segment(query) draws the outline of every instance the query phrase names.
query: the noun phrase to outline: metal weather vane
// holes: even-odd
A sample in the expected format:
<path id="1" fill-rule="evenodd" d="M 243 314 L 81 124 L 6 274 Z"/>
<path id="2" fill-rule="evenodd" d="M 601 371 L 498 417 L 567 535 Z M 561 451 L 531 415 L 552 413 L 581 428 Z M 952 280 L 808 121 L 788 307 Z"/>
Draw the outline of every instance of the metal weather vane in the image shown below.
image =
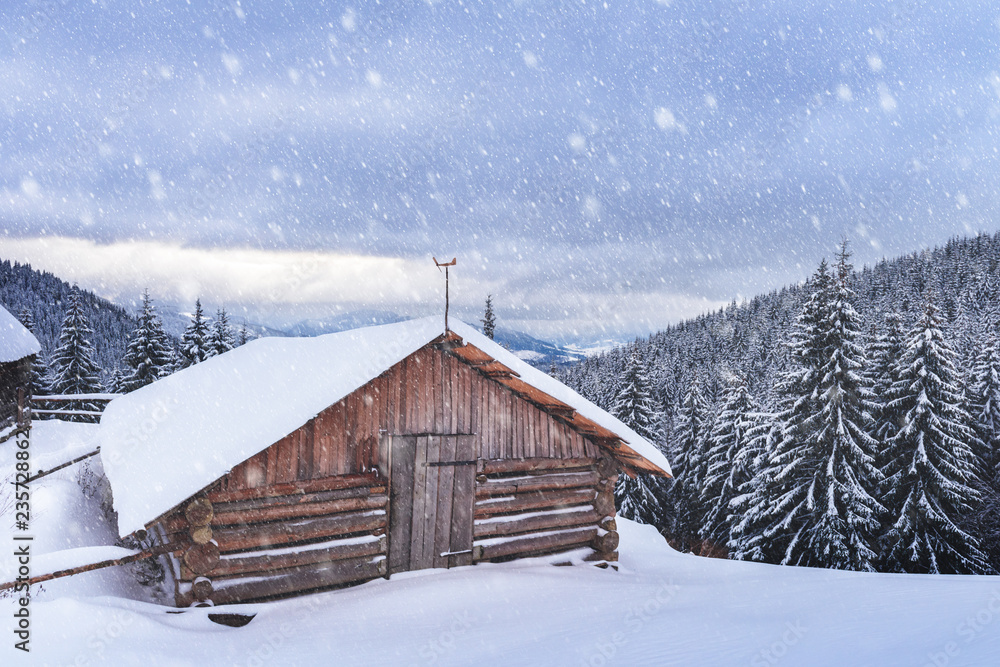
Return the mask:
<path id="1" fill-rule="evenodd" d="M 445 319 L 445 332 L 449 331 L 448 322 L 449 300 L 449 272 L 448 274 L 449 267 L 457 265 L 457 258 L 453 258 L 450 262 L 444 263 L 438 262 L 437 257 L 432 257 L 436 265 L 440 270 L 443 266 L 446 280 L 446 286 Z"/>

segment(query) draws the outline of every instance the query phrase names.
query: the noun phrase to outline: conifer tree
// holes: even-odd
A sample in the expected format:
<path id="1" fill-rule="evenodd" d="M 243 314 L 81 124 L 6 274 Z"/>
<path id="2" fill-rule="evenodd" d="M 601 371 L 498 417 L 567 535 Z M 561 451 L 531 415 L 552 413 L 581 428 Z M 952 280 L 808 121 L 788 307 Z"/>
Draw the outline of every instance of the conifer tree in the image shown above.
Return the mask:
<path id="1" fill-rule="evenodd" d="M 123 376 L 120 368 L 115 367 L 109 376 L 105 384 L 105 388 L 107 392 L 116 394 L 120 393 L 124 393 L 122 387 Z"/>
<path id="2" fill-rule="evenodd" d="M 874 425 L 871 434 L 879 443 L 880 452 L 885 452 L 885 443 L 887 436 L 896 430 L 901 420 L 901 415 L 887 404 L 890 389 L 898 380 L 895 374 L 899 360 L 903 353 L 905 346 L 901 315 L 895 311 L 884 315 L 884 324 L 882 329 L 875 337 L 871 344 L 869 356 L 869 375 L 876 404 Z M 881 456 L 879 460 L 880 467 L 885 467 Z"/>
<path id="3" fill-rule="evenodd" d="M 237 339 L 236 346 L 239 347 L 244 345 L 248 343 L 251 338 L 250 332 L 248 328 L 246 320 L 244 319 L 239 332 Z"/>
<path id="4" fill-rule="evenodd" d="M 236 343 L 234 334 L 228 320 L 228 316 L 224 308 L 217 310 L 216 318 L 212 323 L 207 341 L 207 357 L 212 357 L 217 356 L 233 349 L 236 347 Z"/>
<path id="5" fill-rule="evenodd" d="M 135 329 L 130 334 L 123 360 L 124 368 L 119 385 L 120 390 L 127 393 L 143 387 L 168 374 L 172 359 L 169 341 L 147 290 L 143 294 L 143 308 L 137 320 Z"/>
<path id="6" fill-rule="evenodd" d="M 622 381 L 612 409 L 612 414 L 646 440 L 658 446 L 660 438 L 656 429 L 659 419 L 650 391 L 650 383 L 638 353 L 634 352 L 629 357 L 626 374 Z M 626 475 L 621 475 L 615 492 L 619 512 L 623 517 L 663 528 L 669 519 L 666 503 L 666 486 L 663 480 L 654 476 L 640 475 L 634 479 Z"/>
<path id="7" fill-rule="evenodd" d="M 885 501 L 891 512 L 891 521 L 881 540 L 884 571 L 919 573 L 984 573 L 989 567 L 976 539 L 960 528 L 961 521 L 980 500 L 980 495 L 970 483 L 973 473 L 971 442 L 976 436 L 970 425 L 972 420 L 963 405 L 959 374 L 955 364 L 955 353 L 942 336 L 939 312 L 931 299 L 927 299 L 922 316 L 907 336 L 907 349 L 898 362 L 897 381 L 891 389 L 889 405 L 905 414 L 903 423 L 889 438 L 890 452 L 886 487 L 890 492 Z"/>
<path id="8" fill-rule="evenodd" d="M 31 366 L 29 382 L 29 393 L 32 395 L 42 395 L 48 391 L 47 381 L 48 373 L 48 366 L 44 351 L 43 349 L 34 359 Z M 35 321 L 31 311 L 26 306 L 19 313 L 18 318 L 22 325 L 30 332 L 38 338 L 38 333 Z"/>
<path id="9" fill-rule="evenodd" d="M 688 550 L 695 544 L 704 514 L 700 490 L 704 482 L 705 473 L 704 446 L 707 433 L 710 427 L 708 406 L 701 392 L 700 381 L 696 378 L 691 384 L 677 413 L 670 459 L 674 477 L 670 495 L 675 515 L 674 535 L 680 550 Z"/>
<path id="10" fill-rule="evenodd" d="M 191 321 L 182 334 L 180 348 L 180 360 L 182 369 L 201 362 L 209 356 L 208 340 L 209 336 L 209 324 L 205 319 L 199 297 L 196 301 L 196 310 L 192 316 Z"/>
<path id="11" fill-rule="evenodd" d="M 750 426 L 747 438 L 747 446 L 739 452 L 750 478 L 740 486 L 739 493 L 730 502 L 732 517 L 728 547 L 729 555 L 732 559 L 772 563 L 780 562 L 781 556 L 772 540 L 764 536 L 769 524 L 768 504 L 768 492 L 775 487 L 774 475 L 779 472 L 768 465 L 782 433 L 781 422 L 775 414 L 760 413 L 753 416 L 755 422 Z"/>
<path id="12" fill-rule="evenodd" d="M 59 345 L 53 353 L 51 366 L 52 372 L 50 387 L 55 394 L 79 394 L 96 393 L 101 391 L 100 369 L 94 361 L 94 349 L 90 341 L 93 333 L 85 313 L 82 297 L 78 288 L 74 285 L 70 293 L 69 302 L 59 335 Z M 89 404 L 72 405 L 70 409 L 90 409 Z"/>
<path id="13" fill-rule="evenodd" d="M 766 490 L 756 511 L 766 516 L 764 536 L 783 548 L 780 563 L 785 564 L 872 571 L 876 555 L 871 546 L 877 533 L 880 506 L 875 497 L 881 478 L 875 463 L 876 442 L 869 434 L 872 425 L 870 392 L 861 371 L 864 364 L 863 350 L 859 344 L 859 319 L 851 304 L 852 294 L 848 281 L 852 270 L 845 241 L 839 255 L 836 275 L 830 280 L 822 263 L 814 281 L 814 290 L 801 315 L 792 354 L 795 363 L 782 388 L 786 395 L 786 407 L 782 414 L 782 434 L 768 463 L 770 488 Z"/>
<path id="14" fill-rule="evenodd" d="M 492 296 L 491 294 L 487 296 L 484 316 L 481 321 L 483 326 L 483 334 L 493 341 L 494 338 L 496 322 L 492 305 Z"/>
<path id="15" fill-rule="evenodd" d="M 977 539 L 993 570 L 1000 570 L 1000 351 L 996 334 L 996 325 L 989 320 L 979 341 L 979 352 L 971 374 L 972 380 L 970 395 L 973 421 L 980 442 L 974 457 L 976 465 L 977 488 L 982 496 L 982 501 L 961 526 Z"/>
<path id="16" fill-rule="evenodd" d="M 729 547 L 733 525 L 737 519 L 733 514 L 731 503 L 740 493 L 740 489 L 750 480 L 753 470 L 755 456 L 751 440 L 756 410 L 754 400 L 750 395 L 744 378 L 735 376 L 729 379 L 723 398 L 719 415 L 707 437 L 706 451 L 705 482 L 701 490 L 701 500 L 706 509 L 705 519 L 700 527 L 701 538 L 716 545 Z"/>
<path id="17" fill-rule="evenodd" d="M 969 394 L 974 426 L 979 437 L 976 443 L 974 463 L 977 477 L 984 486 L 992 480 L 996 466 L 1000 463 L 1000 382 L 1000 341 L 996 336 L 996 325 L 990 325 L 983 330 L 978 341 L 979 350 L 970 374 L 971 384 Z"/>

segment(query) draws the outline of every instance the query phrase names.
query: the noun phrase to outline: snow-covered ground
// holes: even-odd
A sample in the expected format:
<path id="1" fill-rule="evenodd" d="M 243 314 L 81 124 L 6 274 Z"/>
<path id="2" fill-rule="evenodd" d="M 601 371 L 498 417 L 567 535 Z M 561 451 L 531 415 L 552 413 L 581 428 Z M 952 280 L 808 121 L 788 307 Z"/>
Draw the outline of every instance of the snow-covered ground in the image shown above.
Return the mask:
<path id="1" fill-rule="evenodd" d="M 1000 577 L 879 575 L 780 567 L 700 558 L 675 552 L 652 529 L 621 520 L 621 569 L 617 572 L 587 566 L 555 567 L 541 560 L 409 573 L 334 592 L 239 609 L 258 613 L 247 627 L 234 629 L 209 622 L 205 609 L 177 611 L 143 601 L 144 591 L 119 568 L 46 583 L 31 603 L 31 654 L 13 649 L 13 598 L 0 600 L 5 626 L 0 664 L 99 665 L 522 665 L 983 665 L 1000 664 Z M 76 480 L 78 465 L 37 482 L 32 495 L 32 531 L 36 555 L 47 553 L 52 564 L 64 559 L 56 551 L 113 543 L 114 529 L 102 518 L 98 496 L 88 497 Z M 89 450 L 95 426 L 46 422 L 37 424 L 32 437 L 33 465 L 44 468 Z M 10 569 L 13 519 L 7 483 L 1 493 L 0 570 Z M 13 471 L 11 442 L 0 448 L 2 477 Z"/>

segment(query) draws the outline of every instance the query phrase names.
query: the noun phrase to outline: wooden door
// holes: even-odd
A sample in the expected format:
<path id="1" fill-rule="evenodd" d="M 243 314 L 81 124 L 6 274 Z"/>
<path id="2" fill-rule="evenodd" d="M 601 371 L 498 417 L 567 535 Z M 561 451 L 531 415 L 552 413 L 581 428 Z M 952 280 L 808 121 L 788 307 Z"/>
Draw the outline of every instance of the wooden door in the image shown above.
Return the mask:
<path id="1" fill-rule="evenodd" d="M 426 435 L 422 436 L 391 436 L 389 573 L 430 568 L 444 568 L 472 564 L 473 511 L 475 474 L 475 458 L 474 435 Z"/>

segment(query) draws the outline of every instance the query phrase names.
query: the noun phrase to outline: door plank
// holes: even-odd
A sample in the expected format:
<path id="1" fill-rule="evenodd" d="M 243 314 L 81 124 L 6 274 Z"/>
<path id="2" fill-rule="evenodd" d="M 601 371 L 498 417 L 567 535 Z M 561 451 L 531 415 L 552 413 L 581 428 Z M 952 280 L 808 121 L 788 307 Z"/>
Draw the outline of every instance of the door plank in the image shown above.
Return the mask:
<path id="1" fill-rule="evenodd" d="M 427 566 L 423 564 L 423 549 L 425 526 L 425 518 L 430 509 L 427 502 L 427 484 L 428 472 L 434 469 L 426 467 L 427 457 L 427 436 L 417 436 L 415 440 L 415 457 L 411 540 L 409 569 L 421 569 Z"/>
<path id="2" fill-rule="evenodd" d="M 451 552 L 460 552 L 473 549 L 473 516 L 476 466 L 456 466 L 454 470 L 454 478 L 449 545 Z M 472 460 L 477 458 L 478 451 L 477 438 L 469 435 L 455 436 L 456 444 L 456 460 Z M 471 552 L 450 556 L 448 560 L 449 567 L 472 565 L 473 559 Z"/>
<path id="3" fill-rule="evenodd" d="M 413 569 L 434 568 L 436 515 L 438 502 L 438 489 L 441 473 L 446 468 L 424 466 L 426 474 L 422 539 L 419 566 Z M 440 454 L 441 436 L 432 435 L 426 437 L 426 457 L 425 462 L 435 462 L 440 461 Z"/>
<path id="4" fill-rule="evenodd" d="M 414 492 L 414 467 L 416 438 L 409 436 L 385 436 L 391 449 L 390 502 L 389 529 L 389 574 L 409 570 Z"/>
<path id="5" fill-rule="evenodd" d="M 437 500 L 435 509 L 434 526 L 433 557 L 434 567 L 448 568 L 449 557 L 439 555 L 450 551 L 450 533 L 452 502 L 456 466 L 442 466 L 438 468 L 437 491 Z M 437 460 L 443 462 L 456 461 L 456 436 L 439 436 L 440 446 Z"/>

